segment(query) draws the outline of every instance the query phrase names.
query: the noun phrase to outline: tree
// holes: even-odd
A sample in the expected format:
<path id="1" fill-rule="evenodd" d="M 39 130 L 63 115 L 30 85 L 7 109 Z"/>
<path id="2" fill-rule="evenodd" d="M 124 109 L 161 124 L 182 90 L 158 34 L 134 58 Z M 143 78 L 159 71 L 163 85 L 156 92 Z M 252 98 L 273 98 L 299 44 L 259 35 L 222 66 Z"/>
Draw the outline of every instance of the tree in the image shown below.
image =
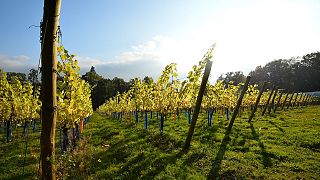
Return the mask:
<path id="1" fill-rule="evenodd" d="M 238 85 L 240 83 L 245 81 L 246 79 L 246 78 L 243 74 L 243 72 L 239 71 L 235 71 L 237 72 L 228 72 L 224 74 L 221 74 L 219 78 L 218 77 L 219 82 L 220 80 L 224 82 L 222 83 L 226 85 L 229 84 L 231 82 L 233 82 L 234 85 Z"/>
<path id="2" fill-rule="evenodd" d="M 92 92 L 92 101 L 93 109 L 95 109 L 104 103 L 106 99 L 115 95 L 116 93 L 115 89 L 114 88 L 110 79 L 102 79 L 98 81 L 96 86 L 95 87 Z"/>
<path id="3" fill-rule="evenodd" d="M 275 85 L 288 90 L 308 92 L 309 91 L 319 91 L 320 85 L 320 81 L 318 77 L 320 77 L 320 52 L 316 52 L 305 55 L 301 58 L 297 57 L 288 59 L 280 59 L 272 61 L 268 63 L 264 66 L 258 66 L 255 70 L 250 72 L 249 74 L 252 78 L 251 82 L 256 84 L 260 84 L 265 81 L 270 82 Z"/>
<path id="4" fill-rule="evenodd" d="M 82 76 L 82 80 L 83 79 L 86 81 L 93 87 L 96 85 L 97 85 L 98 81 L 102 79 L 103 79 L 103 77 L 97 74 L 95 70 L 95 67 L 91 66 L 91 67 L 90 71 L 86 73 L 86 74 Z"/>
<path id="5" fill-rule="evenodd" d="M 33 69 L 30 69 L 27 77 L 29 82 L 33 84 L 34 85 L 35 84 L 39 84 L 38 76 L 37 75 L 38 71 L 32 68 Z"/>
<path id="6" fill-rule="evenodd" d="M 17 77 L 18 78 L 20 82 L 25 83 L 27 81 L 26 74 L 22 73 L 11 72 L 7 72 L 7 79 L 10 83 L 12 78 L 13 77 Z"/>
<path id="7" fill-rule="evenodd" d="M 154 83 L 154 81 L 152 77 L 146 76 L 145 76 L 143 80 L 145 83 L 150 84 Z"/>

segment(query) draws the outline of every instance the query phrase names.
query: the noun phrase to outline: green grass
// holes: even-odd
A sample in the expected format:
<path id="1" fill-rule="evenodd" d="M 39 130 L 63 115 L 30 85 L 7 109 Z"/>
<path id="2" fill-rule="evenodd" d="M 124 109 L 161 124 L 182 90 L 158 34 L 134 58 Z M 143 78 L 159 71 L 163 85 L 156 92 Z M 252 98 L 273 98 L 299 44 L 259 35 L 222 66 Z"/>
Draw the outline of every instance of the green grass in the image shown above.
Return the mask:
<path id="1" fill-rule="evenodd" d="M 28 137 L 24 137 L 22 134 L 22 127 L 13 128 L 13 133 L 12 142 L 6 143 L 5 135 L 5 131 L 2 126 L 2 130 L 0 132 L 1 141 L 0 142 L 0 179 L 28 179 L 36 174 L 38 170 L 38 163 L 40 151 L 40 146 L 39 148 L 40 140 L 40 135 L 39 131 L 35 133 L 31 133 L 32 131 L 30 127 Z M 27 152 L 25 150 L 26 144 L 26 139 L 28 147 Z M 25 152 L 27 153 L 25 157 Z"/>
<path id="2" fill-rule="evenodd" d="M 163 136 L 159 134 L 158 122 L 154 117 L 150 122 L 149 130 L 144 130 L 142 118 L 137 126 L 106 117 L 95 113 L 89 122 L 83 134 L 83 140 L 79 143 L 79 147 L 71 153 L 59 157 L 58 163 L 59 177 L 74 179 L 175 179 L 212 179 L 216 178 L 235 179 L 320 179 L 320 106 L 314 106 L 293 109 L 262 117 L 258 115 L 254 118 L 252 123 L 247 123 L 247 115 L 237 118 L 230 135 L 226 131 L 227 121 L 221 115 L 215 115 L 213 121 L 213 127 L 207 127 L 205 113 L 199 117 L 189 152 L 185 154 L 181 153 L 189 126 L 185 117 L 175 121 L 169 118 L 165 120 Z M 7 145 L 3 140 L 0 145 L 0 179 L 19 179 L 36 177 L 39 149 L 39 133 L 31 134 L 27 159 L 26 174 L 22 175 L 23 150 L 24 146 L 23 138 L 18 136 Z"/>

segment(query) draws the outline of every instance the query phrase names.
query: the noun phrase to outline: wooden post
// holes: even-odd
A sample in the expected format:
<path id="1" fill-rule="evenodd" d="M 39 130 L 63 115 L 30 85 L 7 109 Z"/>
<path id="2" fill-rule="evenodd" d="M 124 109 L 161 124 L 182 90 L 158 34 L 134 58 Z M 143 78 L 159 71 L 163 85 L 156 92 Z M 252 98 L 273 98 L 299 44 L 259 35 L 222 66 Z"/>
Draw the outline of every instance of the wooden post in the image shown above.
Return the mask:
<path id="1" fill-rule="evenodd" d="M 43 22 L 41 28 L 42 42 L 41 59 L 42 69 L 41 67 L 42 75 L 42 86 L 41 90 L 42 104 L 42 125 L 40 142 L 41 146 L 41 155 L 42 175 L 41 173 L 42 178 L 47 180 L 56 179 L 55 174 L 55 168 L 54 164 L 55 158 L 55 138 L 56 116 L 56 108 L 57 104 L 56 93 L 56 82 L 57 76 L 56 72 L 57 68 L 57 61 L 58 29 L 60 12 L 61 0 L 44 0 L 44 5 Z"/>
<path id="2" fill-rule="evenodd" d="M 268 110 L 268 114 L 270 114 L 271 111 L 274 107 L 274 102 L 277 95 L 278 89 L 278 88 L 277 86 L 274 94 L 270 105 Z"/>
<path id="3" fill-rule="evenodd" d="M 288 101 L 287 109 L 291 106 L 291 102 L 294 96 L 295 92 L 293 92 L 291 97 L 290 98 L 289 103 Z"/>
<path id="4" fill-rule="evenodd" d="M 309 94 L 306 102 L 307 107 L 309 104 L 310 106 L 311 99 L 312 101 L 312 96 L 310 95 Z"/>
<path id="5" fill-rule="evenodd" d="M 191 124 L 189 128 L 188 136 L 187 136 L 183 150 L 186 151 L 189 149 L 191 141 L 194 131 L 199 113 L 201 105 L 202 100 L 206 86 L 210 74 L 212 63 L 212 61 L 208 61 L 206 65 L 200 88 L 197 98 L 197 99 L 194 111 L 192 118 L 192 120 Z"/>
<path id="6" fill-rule="evenodd" d="M 299 95 L 299 93 L 296 93 L 296 96 L 293 103 L 293 108 L 295 106 L 297 99 Z"/>
<path id="7" fill-rule="evenodd" d="M 309 95 L 307 94 L 306 94 L 303 101 L 303 106 L 306 106 L 306 103 Z"/>
<path id="8" fill-rule="evenodd" d="M 273 113 L 275 113 L 277 108 L 280 104 L 283 93 L 283 91 L 281 91 L 279 97 L 279 98 L 276 105 L 275 106 L 273 110 Z"/>
<path id="9" fill-rule="evenodd" d="M 250 79 L 251 77 L 249 76 L 248 75 L 242 91 L 241 92 L 240 96 L 237 102 L 237 104 L 233 112 L 232 117 L 230 121 L 229 125 L 227 129 L 227 131 L 231 131 L 233 125 L 238 112 L 242 102 L 242 100 L 246 91 L 248 87 L 249 81 L 250 83 Z"/>
<path id="10" fill-rule="evenodd" d="M 282 105 L 281 111 L 282 110 L 283 110 L 287 100 L 289 94 L 290 94 L 289 90 L 286 94 L 284 101 Z"/>
<path id="11" fill-rule="evenodd" d="M 82 117 L 79 123 L 79 130 L 81 134 L 83 132 L 83 128 L 84 122 L 83 124 L 83 120 Z"/>
<path id="12" fill-rule="evenodd" d="M 265 90 L 267 84 L 268 83 L 264 82 L 260 90 L 255 103 L 254 108 L 252 111 L 248 121 L 250 123 L 252 120 L 259 104 L 260 100 L 262 95 Z"/>
<path id="13" fill-rule="evenodd" d="M 302 105 L 305 94 L 303 93 L 302 92 L 299 100 L 299 107 Z"/>
<path id="14" fill-rule="evenodd" d="M 273 86 L 272 90 L 269 96 L 264 108 L 262 112 L 262 117 L 264 115 L 267 108 L 269 104 L 271 98 L 276 87 L 277 86 Z"/>

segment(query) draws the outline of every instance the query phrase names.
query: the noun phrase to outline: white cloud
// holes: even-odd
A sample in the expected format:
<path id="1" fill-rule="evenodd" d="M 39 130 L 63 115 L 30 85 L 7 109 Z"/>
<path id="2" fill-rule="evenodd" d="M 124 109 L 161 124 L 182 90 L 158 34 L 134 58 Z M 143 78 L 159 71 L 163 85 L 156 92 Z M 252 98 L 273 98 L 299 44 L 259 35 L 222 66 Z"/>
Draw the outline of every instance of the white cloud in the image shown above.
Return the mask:
<path id="1" fill-rule="evenodd" d="M 81 56 L 77 57 L 79 64 L 80 68 L 87 69 L 91 67 L 91 66 L 95 66 L 98 72 L 105 75 L 110 78 L 113 76 L 123 77 L 128 80 L 137 76 L 142 77 L 147 75 L 155 78 L 161 74 L 162 69 L 168 64 L 173 61 L 172 57 L 174 57 L 175 53 L 176 43 L 174 39 L 169 38 L 157 35 L 150 40 L 137 45 L 133 45 L 129 51 L 123 52 L 111 59 L 106 60 L 102 60 L 94 58 Z"/>
<path id="2" fill-rule="evenodd" d="M 35 67 L 33 64 L 33 66 L 29 63 L 31 63 L 31 58 L 27 56 L 23 55 L 13 56 L 9 56 L 1 54 L 0 55 L 0 68 L 2 68 L 6 71 L 22 72 L 26 72 L 33 67 Z"/>
<path id="3" fill-rule="evenodd" d="M 98 73 L 105 75 L 107 77 L 112 78 L 112 76 L 118 76 L 126 78 L 127 80 L 138 76 L 143 77 L 147 75 L 156 78 L 161 74 L 163 68 L 167 65 L 173 62 L 178 63 L 178 72 L 181 77 L 185 77 L 188 71 L 191 69 L 192 65 L 197 64 L 203 55 L 210 46 L 199 45 L 199 43 L 194 44 L 190 43 L 184 44 L 184 42 L 179 42 L 173 38 L 167 37 L 160 35 L 156 35 L 149 40 L 145 42 L 135 45 L 131 46 L 131 50 L 123 52 L 111 59 L 105 60 L 101 60 L 89 57 L 78 57 L 78 61 L 81 68 L 86 69 L 90 68 L 91 66 L 95 66 Z"/>
<path id="4" fill-rule="evenodd" d="M 88 67 L 90 68 L 92 66 L 97 66 L 103 64 L 104 64 L 104 62 L 98 59 L 93 58 L 89 57 L 85 57 L 77 56 L 76 58 L 78 61 L 78 65 L 79 63 L 80 68 L 88 68 Z"/>

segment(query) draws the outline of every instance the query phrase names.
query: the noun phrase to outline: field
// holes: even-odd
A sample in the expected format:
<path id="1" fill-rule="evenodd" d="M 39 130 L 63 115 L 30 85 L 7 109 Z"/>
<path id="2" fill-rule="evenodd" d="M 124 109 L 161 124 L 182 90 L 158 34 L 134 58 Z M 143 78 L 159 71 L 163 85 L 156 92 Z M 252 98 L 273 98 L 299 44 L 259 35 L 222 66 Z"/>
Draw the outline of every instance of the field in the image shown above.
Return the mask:
<path id="1" fill-rule="evenodd" d="M 280 112 L 269 116 L 258 116 L 254 118 L 252 123 L 247 123 L 248 115 L 244 114 L 237 118 L 230 135 L 225 133 L 228 122 L 224 116 L 215 113 L 213 120 L 213 127 L 208 127 L 205 112 L 200 115 L 191 144 L 189 152 L 185 154 L 181 152 L 189 126 L 185 116 L 175 121 L 169 118 L 165 120 L 163 136 L 159 134 L 159 124 L 155 117 L 150 121 L 150 126 L 148 130 L 144 130 L 142 118 L 137 126 L 95 113 L 87 125 L 77 148 L 73 151 L 63 155 L 57 150 L 57 165 L 58 177 L 70 179 L 135 179 L 139 178 L 146 179 L 211 179 L 215 178 L 238 179 L 320 179 L 320 106 L 310 106 L 297 108 Z M 22 135 L 21 127 L 13 131 L 14 141 L 5 144 L 4 137 L 4 129 L 0 131 L 1 138 L 0 151 L 0 179 L 28 179 L 37 177 L 39 154 L 39 139 L 40 133 L 29 133 L 28 142 L 28 150 L 25 163 L 25 173 L 23 174 L 23 161 L 25 145 L 25 139 Z M 56 146 L 59 151 L 58 140 Z"/>

